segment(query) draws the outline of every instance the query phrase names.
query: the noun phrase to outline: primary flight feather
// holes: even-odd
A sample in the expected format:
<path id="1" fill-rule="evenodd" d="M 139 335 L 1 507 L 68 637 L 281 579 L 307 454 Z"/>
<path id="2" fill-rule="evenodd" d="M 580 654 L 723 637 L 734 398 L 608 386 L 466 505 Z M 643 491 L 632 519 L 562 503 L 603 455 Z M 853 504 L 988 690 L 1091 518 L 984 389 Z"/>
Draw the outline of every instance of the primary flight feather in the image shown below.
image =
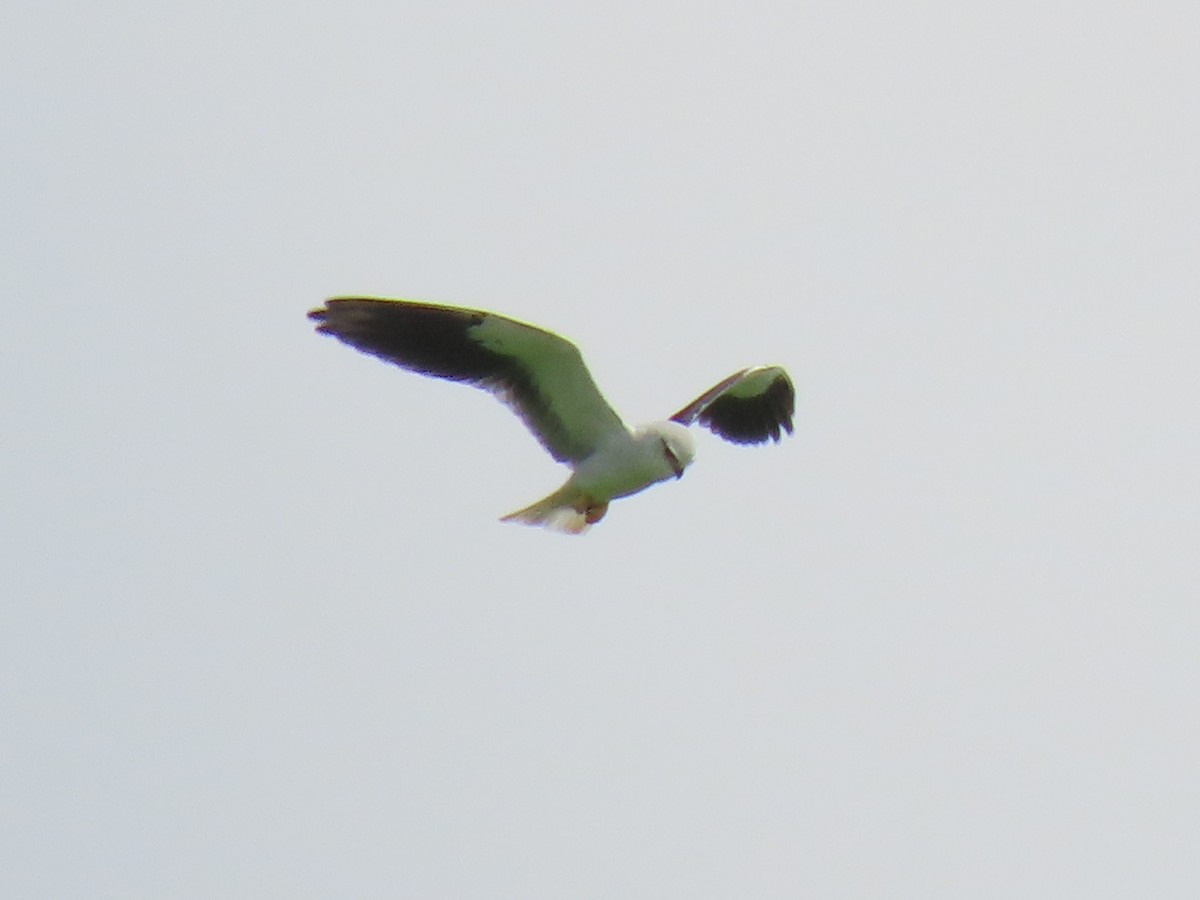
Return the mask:
<path id="1" fill-rule="evenodd" d="M 778 365 L 748 368 L 729 376 L 665 421 L 629 430 L 600 393 L 575 345 L 554 333 L 490 312 L 400 300 L 362 297 L 335 297 L 308 314 L 320 332 L 331 335 L 357 349 L 422 374 L 465 383 L 491 391 L 520 417 L 549 454 L 574 470 L 564 485 L 547 497 L 502 519 L 579 535 L 603 517 L 611 500 L 634 494 L 658 482 L 679 477 L 694 458 L 694 444 L 686 426 L 696 421 L 734 443 L 760 443 L 781 438 L 781 431 L 793 432 L 794 388 L 786 372 Z"/>

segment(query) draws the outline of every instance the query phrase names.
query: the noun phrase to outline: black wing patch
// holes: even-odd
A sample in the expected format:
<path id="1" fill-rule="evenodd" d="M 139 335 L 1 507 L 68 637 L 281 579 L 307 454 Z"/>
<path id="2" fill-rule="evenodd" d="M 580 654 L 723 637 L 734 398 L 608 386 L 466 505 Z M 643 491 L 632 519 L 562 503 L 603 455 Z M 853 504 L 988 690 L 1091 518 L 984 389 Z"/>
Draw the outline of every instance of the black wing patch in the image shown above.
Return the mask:
<path id="1" fill-rule="evenodd" d="M 781 367 L 761 367 L 743 370 L 722 381 L 671 417 L 672 421 L 688 426 L 697 421 L 725 439 L 738 444 L 750 444 L 781 440 L 783 432 L 792 434 L 795 399 L 794 388 L 786 372 Z"/>
<path id="2" fill-rule="evenodd" d="M 576 347 L 561 337 L 529 325 L 481 311 L 377 298 L 344 297 L 328 299 L 323 307 L 308 312 L 319 332 L 328 334 L 361 351 L 421 374 L 464 383 L 490 391 L 516 412 L 552 456 L 559 461 L 582 459 L 594 450 L 595 436 L 570 428 L 557 416 L 545 391 L 557 384 L 586 382 L 599 406 L 597 427 L 611 427 L 608 418 L 620 428 L 620 422 L 595 389 Z M 475 331 L 489 318 L 498 319 L 537 348 L 536 361 L 487 347 Z M 542 387 L 528 363 L 535 362 L 542 370 Z"/>
<path id="3" fill-rule="evenodd" d="M 490 380 L 504 380 L 518 369 L 513 360 L 489 350 L 469 337 L 468 329 L 482 323 L 486 314 L 480 311 L 454 309 L 422 304 L 363 298 L 333 298 L 324 307 L 309 311 L 308 317 L 318 323 L 317 331 L 333 336 L 355 348 L 421 374 L 478 385 Z"/>

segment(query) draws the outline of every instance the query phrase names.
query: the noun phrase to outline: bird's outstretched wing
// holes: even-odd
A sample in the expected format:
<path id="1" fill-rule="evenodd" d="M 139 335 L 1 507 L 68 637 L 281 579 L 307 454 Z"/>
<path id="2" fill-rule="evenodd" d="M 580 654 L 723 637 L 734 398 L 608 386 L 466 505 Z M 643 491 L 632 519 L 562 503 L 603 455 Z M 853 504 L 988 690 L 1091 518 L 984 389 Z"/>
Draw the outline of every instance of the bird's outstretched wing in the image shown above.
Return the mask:
<path id="1" fill-rule="evenodd" d="M 720 382 L 671 417 L 672 421 L 685 425 L 698 421 L 720 436 L 734 443 L 750 444 L 781 440 L 781 429 L 792 434 L 795 399 L 794 387 L 785 370 L 777 366 L 762 366 L 739 371 Z"/>
<path id="2" fill-rule="evenodd" d="M 558 335 L 493 313 L 400 300 L 362 297 L 335 297 L 308 313 L 322 331 L 360 350 L 421 374 L 465 383 L 490 391 L 508 405 L 524 422 L 547 451 L 560 462 L 577 462 L 587 457 L 611 434 L 628 430 L 600 393 L 575 345 Z"/>

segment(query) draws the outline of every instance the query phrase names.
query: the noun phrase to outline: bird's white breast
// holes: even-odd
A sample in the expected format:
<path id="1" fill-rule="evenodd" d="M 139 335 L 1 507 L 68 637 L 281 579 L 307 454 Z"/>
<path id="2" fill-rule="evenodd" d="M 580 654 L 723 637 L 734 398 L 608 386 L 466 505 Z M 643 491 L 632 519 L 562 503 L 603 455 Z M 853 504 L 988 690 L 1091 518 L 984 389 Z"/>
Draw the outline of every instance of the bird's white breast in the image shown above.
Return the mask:
<path id="1" fill-rule="evenodd" d="M 597 451 L 578 465 L 572 478 L 576 485 L 597 500 L 604 501 L 634 494 L 658 482 L 673 478 L 677 475 L 663 452 L 662 441 L 660 435 L 638 431 L 615 436 L 600 446 Z"/>

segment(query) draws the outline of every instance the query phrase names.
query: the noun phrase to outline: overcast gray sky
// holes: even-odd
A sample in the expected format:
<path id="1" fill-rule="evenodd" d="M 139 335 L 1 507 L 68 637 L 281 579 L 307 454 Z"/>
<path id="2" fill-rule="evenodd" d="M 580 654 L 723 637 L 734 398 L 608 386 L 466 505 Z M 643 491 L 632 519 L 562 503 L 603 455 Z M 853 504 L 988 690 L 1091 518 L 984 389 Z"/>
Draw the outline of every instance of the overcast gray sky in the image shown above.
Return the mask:
<path id="1" fill-rule="evenodd" d="M 1197 339 L 1200 251 L 1199 13 L 1194 3 L 318 3 L 9 3 L 0 44 L 4 99 L 0 471 L 0 893 L 13 897 L 1195 898 L 1200 887 Z M 495 521 L 555 487 L 565 474 L 489 396 L 401 372 L 313 334 L 303 313 L 329 295 L 357 291 L 497 309 L 577 340 L 609 400 L 633 423 L 666 415 L 739 366 L 781 362 L 798 382 L 797 435 L 781 445 L 747 450 L 699 433 L 699 459 L 683 480 L 618 503 L 586 538 L 567 538 Z"/>

